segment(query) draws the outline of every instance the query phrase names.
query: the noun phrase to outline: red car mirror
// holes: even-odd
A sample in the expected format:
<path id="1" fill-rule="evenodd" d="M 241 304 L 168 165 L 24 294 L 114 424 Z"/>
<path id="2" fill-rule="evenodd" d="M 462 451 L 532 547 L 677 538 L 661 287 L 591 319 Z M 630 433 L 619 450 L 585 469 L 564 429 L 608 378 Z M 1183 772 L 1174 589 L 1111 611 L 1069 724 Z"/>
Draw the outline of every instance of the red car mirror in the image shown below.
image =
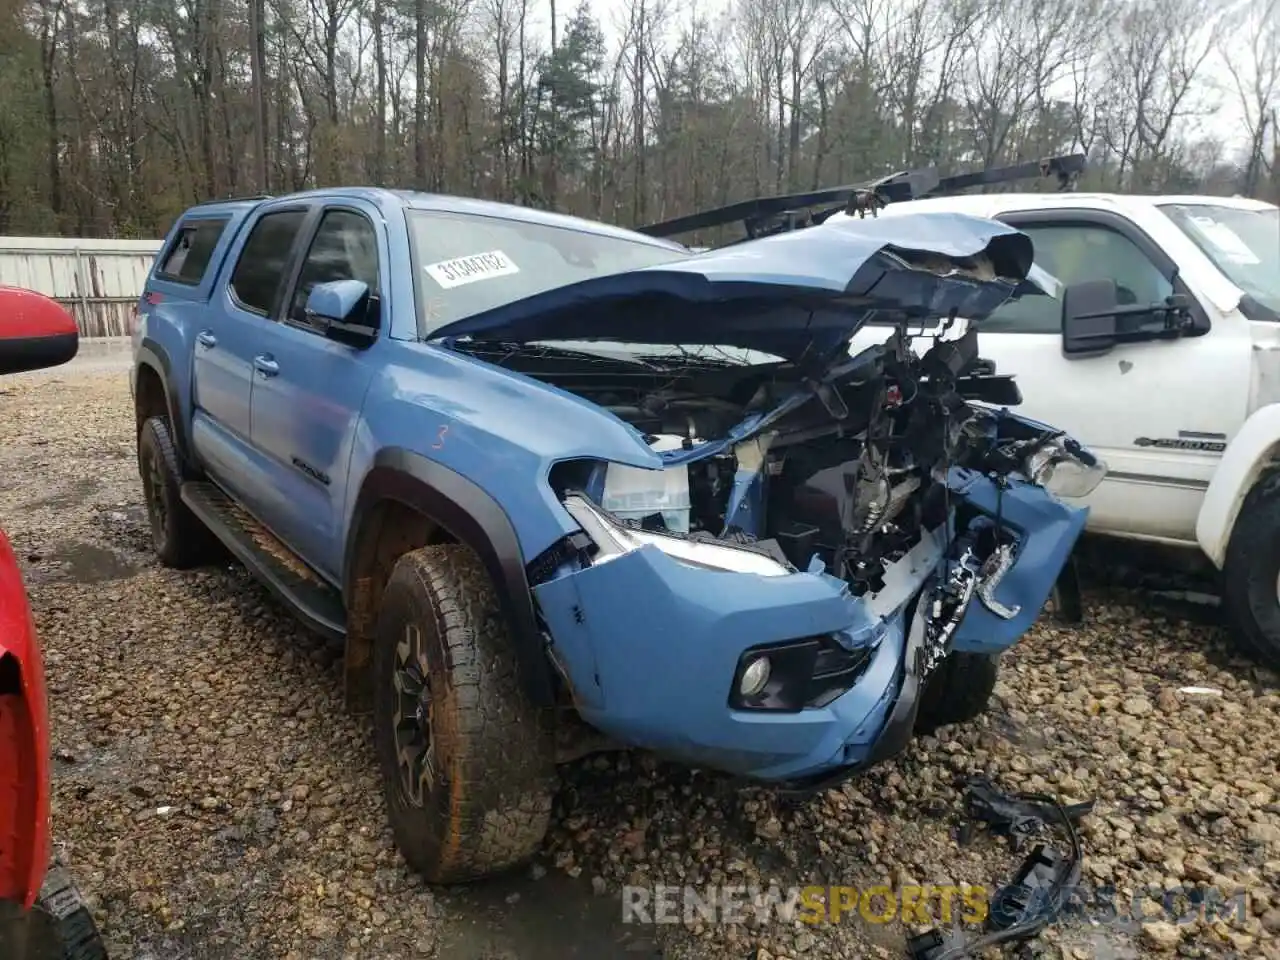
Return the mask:
<path id="1" fill-rule="evenodd" d="M 40 369 L 61 365 L 74 358 L 78 350 L 78 331 L 74 318 L 62 305 L 44 295 L 23 288 L 0 286 L 0 375 Z"/>

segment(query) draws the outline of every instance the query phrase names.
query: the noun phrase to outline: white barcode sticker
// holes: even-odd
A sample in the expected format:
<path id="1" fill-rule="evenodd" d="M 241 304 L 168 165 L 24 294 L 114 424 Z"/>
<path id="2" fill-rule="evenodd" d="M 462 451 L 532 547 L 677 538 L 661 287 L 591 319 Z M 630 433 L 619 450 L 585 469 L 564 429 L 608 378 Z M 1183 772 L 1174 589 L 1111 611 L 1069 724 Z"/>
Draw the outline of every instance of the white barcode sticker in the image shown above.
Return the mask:
<path id="1" fill-rule="evenodd" d="M 424 269 L 440 286 L 447 289 L 479 281 L 519 273 L 519 268 L 499 249 L 426 265 Z"/>
<path id="2" fill-rule="evenodd" d="M 1194 217 L 1193 220 L 1200 231 L 1222 254 L 1226 259 L 1244 265 L 1257 265 L 1261 262 L 1254 252 L 1230 227 L 1205 217 Z"/>

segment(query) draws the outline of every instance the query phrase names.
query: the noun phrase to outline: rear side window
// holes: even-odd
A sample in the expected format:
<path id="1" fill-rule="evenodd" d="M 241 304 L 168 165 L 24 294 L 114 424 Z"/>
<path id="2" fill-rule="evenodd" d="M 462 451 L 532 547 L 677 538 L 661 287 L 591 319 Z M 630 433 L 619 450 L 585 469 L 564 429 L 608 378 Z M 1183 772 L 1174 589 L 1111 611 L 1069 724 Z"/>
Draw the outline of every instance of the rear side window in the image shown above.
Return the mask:
<path id="1" fill-rule="evenodd" d="M 182 225 L 166 253 L 157 271 L 157 276 L 165 280 L 196 286 L 202 281 L 218 242 L 228 223 L 229 218 L 195 220 Z"/>
<path id="2" fill-rule="evenodd" d="M 267 317 L 274 316 L 282 290 L 284 275 L 289 263 L 291 251 L 307 215 L 307 210 L 288 210 L 264 215 L 253 227 L 245 243 L 231 278 L 231 287 L 236 298 L 244 308 Z"/>

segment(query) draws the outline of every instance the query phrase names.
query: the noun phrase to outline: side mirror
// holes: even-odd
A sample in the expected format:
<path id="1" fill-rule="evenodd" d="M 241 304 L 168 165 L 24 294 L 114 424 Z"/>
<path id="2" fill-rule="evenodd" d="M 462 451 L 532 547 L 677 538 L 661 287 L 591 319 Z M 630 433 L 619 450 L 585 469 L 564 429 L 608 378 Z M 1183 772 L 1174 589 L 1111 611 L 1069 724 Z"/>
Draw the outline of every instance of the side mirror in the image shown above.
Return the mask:
<path id="1" fill-rule="evenodd" d="M 1120 306 L 1117 286 L 1114 280 L 1106 279 L 1079 283 L 1065 287 L 1062 292 L 1062 323 L 1063 353 L 1067 356 L 1097 355 L 1111 350 L 1117 342 L 1117 316 Z"/>
<path id="2" fill-rule="evenodd" d="M 1066 287 L 1062 294 L 1062 318 L 1063 354 L 1069 358 L 1102 354 L 1112 349 L 1117 343 L 1177 339 L 1184 336 L 1195 336 L 1208 331 L 1207 320 L 1194 310 L 1192 301 L 1187 294 L 1175 293 L 1158 302 L 1121 304 L 1117 285 L 1111 279 L 1085 282 Z"/>
<path id="3" fill-rule="evenodd" d="M 78 352 L 78 330 L 75 320 L 67 310 L 55 301 L 36 292 L 21 288 L 0 286 L 0 374 L 23 372 L 57 366 L 72 360 Z"/>
<path id="4" fill-rule="evenodd" d="M 315 328 L 331 339 L 358 348 L 366 348 L 376 342 L 379 326 L 379 302 L 364 281 L 349 279 L 315 284 L 309 294 L 305 308 L 306 319 Z"/>

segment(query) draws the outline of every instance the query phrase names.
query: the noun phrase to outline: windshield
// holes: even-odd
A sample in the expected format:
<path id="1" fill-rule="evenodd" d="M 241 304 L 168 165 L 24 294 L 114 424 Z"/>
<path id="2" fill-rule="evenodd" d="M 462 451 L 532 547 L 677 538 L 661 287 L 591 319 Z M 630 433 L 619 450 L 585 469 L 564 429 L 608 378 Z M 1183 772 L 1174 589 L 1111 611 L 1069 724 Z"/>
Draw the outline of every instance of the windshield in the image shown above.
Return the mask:
<path id="1" fill-rule="evenodd" d="M 446 324 L 558 287 L 602 276 L 685 259 L 690 253 L 645 241 L 499 217 L 454 212 L 415 210 L 408 212 L 418 295 L 419 335 L 424 339 Z"/>
<path id="2" fill-rule="evenodd" d="M 410 210 L 408 214 L 414 261 L 422 279 L 417 282 L 419 337 L 426 339 L 444 325 L 551 289 L 598 277 L 685 259 L 693 253 L 645 241 L 508 218 L 442 211 Z M 691 346 L 590 341 L 547 341 L 533 345 L 636 362 L 647 359 L 735 365 L 779 362 L 779 358 L 766 353 L 713 345 Z"/>
<path id="3" fill-rule="evenodd" d="M 1276 319 L 1280 319 L 1280 208 L 1248 208 L 1202 204 L 1171 204 L 1160 207 L 1197 245 L 1225 276 Z"/>

